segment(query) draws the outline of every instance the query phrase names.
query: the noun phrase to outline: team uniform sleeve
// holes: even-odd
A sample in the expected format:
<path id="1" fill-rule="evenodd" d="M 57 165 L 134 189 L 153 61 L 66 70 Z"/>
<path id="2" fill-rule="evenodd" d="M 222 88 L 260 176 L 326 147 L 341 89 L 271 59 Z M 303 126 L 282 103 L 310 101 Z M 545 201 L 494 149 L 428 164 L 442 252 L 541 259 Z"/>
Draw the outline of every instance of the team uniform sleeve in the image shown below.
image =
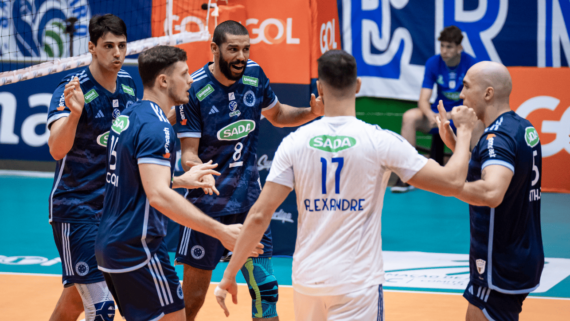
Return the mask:
<path id="1" fill-rule="evenodd" d="M 481 166 L 481 170 L 490 165 L 501 165 L 511 170 L 514 174 L 515 170 L 514 163 L 515 165 L 516 146 L 512 138 L 503 133 L 498 132 L 494 133 L 487 133 L 483 144 L 480 144 Z"/>
<path id="2" fill-rule="evenodd" d="M 424 79 L 423 78 L 422 88 L 431 89 L 433 89 L 433 87 L 436 81 L 437 66 L 436 65 L 437 60 L 432 57 L 426 62 L 425 68 Z"/>
<path id="3" fill-rule="evenodd" d="M 280 145 L 277 150 L 268 175 L 266 181 L 270 181 L 294 189 L 295 182 L 294 175 L 292 157 L 294 150 L 293 139 L 290 134 L 284 139 Z"/>
<path id="4" fill-rule="evenodd" d="M 176 123 L 174 129 L 177 134 L 177 138 L 201 138 L 202 128 L 202 124 L 200 108 L 199 101 L 196 99 L 194 91 L 190 91 L 190 98 L 188 103 L 180 106 L 176 106 Z"/>
<path id="5" fill-rule="evenodd" d="M 64 117 L 68 117 L 70 113 L 70 109 L 65 105 L 64 92 L 65 85 L 69 82 L 67 81 L 63 81 L 56 89 L 53 94 L 51 98 L 49 107 L 48 112 L 47 126 L 49 130 L 52 124 L 52 123 L 59 119 Z"/>
<path id="6" fill-rule="evenodd" d="M 263 88 L 263 100 L 261 105 L 262 109 L 262 111 L 266 111 L 272 108 L 277 104 L 278 100 L 277 96 L 276 96 L 271 87 L 269 79 L 264 75 L 266 74 L 262 74 L 261 81 Z"/>
<path id="7" fill-rule="evenodd" d="M 139 133 L 135 150 L 135 155 L 138 164 L 153 164 L 170 167 L 170 155 L 166 153 L 165 145 L 166 141 L 165 129 L 170 132 L 169 124 L 162 122 L 158 123 L 150 123 L 144 124 Z M 174 147 L 172 141 L 172 137 L 170 137 L 169 146 L 170 151 L 172 151 Z"/>
<path id="8" fill-rule="evenodd" d="M 416 149 L 412 146 L 401 136 L 393 132 L 386 130 L 378 130 L 384 133 L 378 133 L 376 140 L 379 154 L 378 155 L 381 164 L 398 175 L 403 182 L 406 182 L 410 179 L 426 165 L 428 160 L 423 156 L 418 153 Z"/>

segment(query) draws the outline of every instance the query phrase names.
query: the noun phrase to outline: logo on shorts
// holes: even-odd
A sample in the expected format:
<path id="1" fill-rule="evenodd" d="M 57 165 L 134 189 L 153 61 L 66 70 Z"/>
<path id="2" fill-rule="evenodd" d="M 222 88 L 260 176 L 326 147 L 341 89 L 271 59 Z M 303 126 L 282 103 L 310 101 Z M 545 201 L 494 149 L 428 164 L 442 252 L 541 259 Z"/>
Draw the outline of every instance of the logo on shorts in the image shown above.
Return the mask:
<path id="1" fill-rule="evenodd" d="M 486 261 L 481 259 L 477 259 L 476 262 L 477 270 L 479 274 L 483 274 L 485 271 Z"/>
<path id="2" fill-rule="evenodd" d="M 203 247 L 199 245 L 194 245 L 191 250 L 191 254 L 194 259 L 198 260 L 202 259 L 205 255 L 205 251 Z"/>
<path id="3" fill-rule="evenodd" d="M 76 271 L 79 276 L 83 276 L 87 275 L 89 271 L 89 267 L 87 263 L 83 262 L 80 262 L 76 264 Z"/>
<path id="4" fill-rule="evenodd" d="M 177 290 L 177 297 L 178 295 L 179 299 L 183 299 L 183 297 L 184 297 L 182 288 L 181 284 L 179 284 Z"/>
<path id="5" fill-rule="evenodd" d="M 256 98 L 254 93 L 250 90 L 248 90 L 245 94 L 243 100 L 244 104 L 249 107 L 253 107 L 256 101 Z"/>

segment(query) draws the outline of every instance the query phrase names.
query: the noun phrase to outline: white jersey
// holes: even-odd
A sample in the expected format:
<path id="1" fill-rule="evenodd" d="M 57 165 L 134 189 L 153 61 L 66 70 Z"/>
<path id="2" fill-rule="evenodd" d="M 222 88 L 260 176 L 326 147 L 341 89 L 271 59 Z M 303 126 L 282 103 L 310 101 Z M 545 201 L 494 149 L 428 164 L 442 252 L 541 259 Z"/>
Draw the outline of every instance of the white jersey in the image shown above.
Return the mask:
<path id="1" fill-rule="evenodd" d="M 299 216 L 296 248 L 293 258 L 293 286 L 296 291 L 309 295 L 341 295 L 374 285 L 382 284 L 384 280 L 381 233 L 381 216 L 384 193 L 392 170 L 404 181 L 409 180 L 427 163 L 427 159 L 419 154 L 407 141 L 397 134 L 363 122 L 353 117 L 325 117 L 299 129 L 285 138 L 278 148 L 267 180 L 296 189 Z"/>

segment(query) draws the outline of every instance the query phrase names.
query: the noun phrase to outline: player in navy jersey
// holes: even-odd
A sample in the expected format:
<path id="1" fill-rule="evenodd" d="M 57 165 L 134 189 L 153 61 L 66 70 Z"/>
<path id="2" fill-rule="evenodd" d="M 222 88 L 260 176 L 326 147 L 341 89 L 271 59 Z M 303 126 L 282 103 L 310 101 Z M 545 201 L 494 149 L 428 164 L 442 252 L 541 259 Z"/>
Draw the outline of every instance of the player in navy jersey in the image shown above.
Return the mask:
<path id="1" fill-rule="evenodd" d="M 464 294 L 469 303 L 466 320 L 470 321 L 487 320 L 505 321 L 518 320 L 526 296 L 538 287 L 544 264 L 544 256 L 540 223 L 541 169 L 542 160 L 540 140 L 536 131 L 530 122 L 510 110 L 509 101 L 512 85 L 508 70 L 503 65 L 492 62 L 481 62 L 472 67 L 465 76 L 461 98 L 467 106 L 473 108 L 487 128 L 472 152 L 469 168 L 468 180 L 458 198 L 470 204 L 470 281 Z M 453 150 L 455 142 L 453 133 L 445 119 L 437 119 L 444 143 Z"/>
<path id="2" fill-rule="evenodd" d="M 410 109 L 404 113 L 402 121 L 402 127 L 401 134 L 412 146 L 416 146 L 416 131 L 433 134 L 438 132 L 436 120 L 436 117 L 439 112 L 437 106 L 441 100 L 447 113 L 454 107 L 463 104 L 459 96 L 463 86 L 462 81 L 468 69 L 477 62 L 476 59 L 464 52 L 461 44 L 463 37 L 461 30 L 455 26 L 450 26 L 443 29 L 439 37 L 441 54 L 436 55 L 428 59 L 425 66 L 425 72 L 417 108 Z M 398 179 L 396 183 L 391 189 L 392 192 L 406 192 L 414 188 Z M 434 103 L 430 104 L 434 84 L 436 84 L 437 92 L 437 97 Z"/>
<path id="3" fill-rule="evenodd" d="M 89 50 L 92 55 L 92 61 L 90 65 L 64 77 L 52 96 L 48 113 L 47 125 L 50 130 L 49 145 L 51 155 L 57 162 L 53 186 L 49 200 L 49 221 L 52 226 L 55 241 L 61 258 L 64 289 L 50 320 L 76 320 L 84 309 L 88 320 L 113 320 L 115 305 L 95 261 L 94 244 L 103 205 L 105 186 L 105 155 L 108 136 L 112 121 L 128 106 L 136 101 L 136 86 L 129 74 L 121 69 L 126 54 L 127 32 L 125 23 L 118 17 L 109 14 L 92 18 L 89 25 L 90 42 Z"/>
<path id="4" fill-rule="evenodd" d="M 275 127 L 298 126 L 323 115 L 324 107 L 320 98 L 311 97 L 311 108 L 297 108 L 281 104 L 271 88 L 269 80 L 259 65 L 249 59 L 250 39 L 247 29 L 236 21 L 226 21 L 215 27 L 211 48 L 215 60 L 192 74 L 194 80 L 188 103 L 177 107 L 175 128 L 181 141 L 183 163 L 189 161 L 200 163 L 211 160 L 218 164 L 221 175 L 216 180 L 217 188 L 188 191 L 187 198 L 205 213 L 224 224 L 243 223 L 248 211 L 258 198 L 261 189 L 257 167 L 257 147 L 261 116 L 266 117 Z M 175 262 L 184 264 L 184 293 L 186 297 L 187 320 L 194 320 L 204 301 L 213 271 L 225 251 L 219 241 L 196 231 L 182 227 Z M 268 227 L 263 239 L 264 253 L 258 258 L 250 259 L 244 266 L 242 272 L 250 288 L 253 318 L 277 320 L 276 304 L 278 297 L 278 283 L 273 273 L 271 232 Z M 213 184 L 214 179 L 211 175 L 204 178 Z"/>
<path id="5" fill-rule="evenodd" d="M 182 289 L 175 271 L 170 262 L 164 238 L 167 230 L 167 216 L 179 223 L 219 239 L 223 245 L 232 249 L 241 225 L 224 225 L 205 215 L 171 188 L 213 188 L 212 184 L 200 181 L 205 174 L 219 174 L 212 170 L 218 165 L 209 163 L 197 166 L 179 177 L 173 177 L 175 159 L 175 133 L 165 114 L 172 106 L 188 102 L 188 91 L 192 82 L 186 63 L 186 52 L 178 48 L 166 46 L 158 46 L 139 55 L 139 70 L 144 86 L 143 100 L 137 102 L 125 110 L 113 123 L 108 140 L 106 175 L 106 193 L 100 227 L 95 244 L 95 251 L 99 268 L 103 273 L 107 284 L 116 301 L 122 315 L 128 320 L 184 320 L 184 302 Z"/>

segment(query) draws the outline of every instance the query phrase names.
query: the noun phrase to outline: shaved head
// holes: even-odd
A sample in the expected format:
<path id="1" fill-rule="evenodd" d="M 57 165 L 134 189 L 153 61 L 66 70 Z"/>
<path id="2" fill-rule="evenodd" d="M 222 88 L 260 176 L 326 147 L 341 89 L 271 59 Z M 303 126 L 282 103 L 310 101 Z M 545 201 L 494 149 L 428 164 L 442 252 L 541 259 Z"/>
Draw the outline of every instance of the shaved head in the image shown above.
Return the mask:
<path id="1" fill-rule="evenodd" d="M 499 63 L 488 61 L 484 61 L 476 64 L 471 67 L 466 74 L 463 80 L 464 86 L 459 98 L 463 99 L 464 105 L 474 109 L 478 118 L 482 120 L 486 123 L 485 120 L 494 119 L 492 115 L 499 111 L 509 110 L 509 99 L 512 89 L 512 82 L 510 74 L 507 68 L 503 65 Z"/>
<path id="2" fill-rule="evenodd" d="M 477 83 L 484 88 L 492 87 L 494 90 L 495 99 L 499 101 L 508 101 L 508 99 L 512 90 L 512 82 L 510 74 L 507 68 L 503 65 L 499 63 L 488 61 L 484 61 L 476 64 L 469 69 L 469 74 L 470 72 L 474 82 Z"/>

